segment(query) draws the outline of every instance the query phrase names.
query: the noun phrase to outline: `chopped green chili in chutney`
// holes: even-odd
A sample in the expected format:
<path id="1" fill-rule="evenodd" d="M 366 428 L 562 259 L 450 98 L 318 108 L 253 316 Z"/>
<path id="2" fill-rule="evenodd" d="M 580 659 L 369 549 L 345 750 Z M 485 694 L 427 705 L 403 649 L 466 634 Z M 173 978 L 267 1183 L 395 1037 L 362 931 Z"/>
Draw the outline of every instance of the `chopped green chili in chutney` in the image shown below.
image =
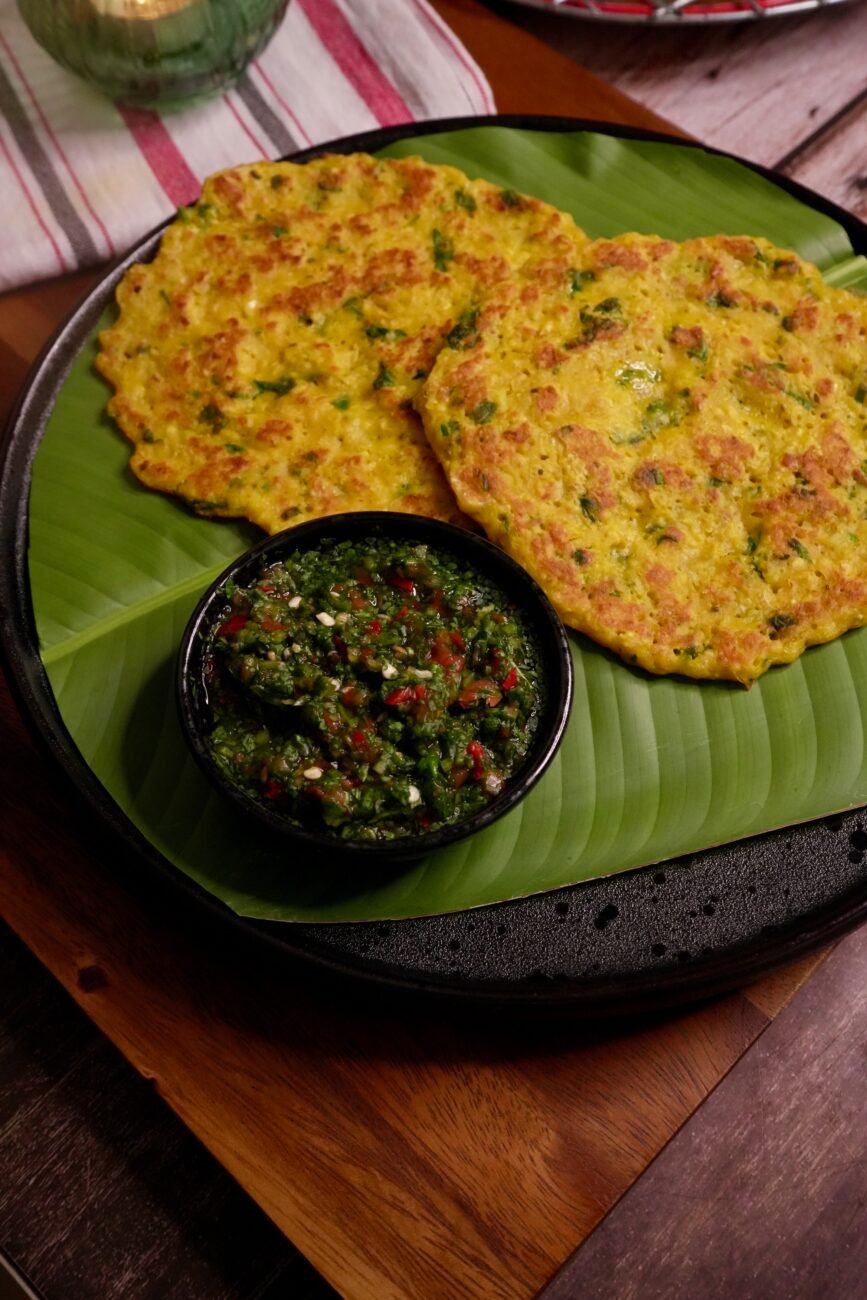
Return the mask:
<path id="1" fill-rule="evenodd" d="M 384 840 L 454 824 L 476 813 L 493 799 L 522 762 L 535 730 L 540 702 L 538 656 L 526 623 L 501 592 L 456 558 L 425 546 L 385 539 L 327 543 L 266 569 L 255 586 L 225 588 L 228 606 L 212 635 L 205 666 L 215 726 L 210 736 L 211 753 L 224 772 L 247 793 L 306 828 L 326 829 L 345 840 Z"/>

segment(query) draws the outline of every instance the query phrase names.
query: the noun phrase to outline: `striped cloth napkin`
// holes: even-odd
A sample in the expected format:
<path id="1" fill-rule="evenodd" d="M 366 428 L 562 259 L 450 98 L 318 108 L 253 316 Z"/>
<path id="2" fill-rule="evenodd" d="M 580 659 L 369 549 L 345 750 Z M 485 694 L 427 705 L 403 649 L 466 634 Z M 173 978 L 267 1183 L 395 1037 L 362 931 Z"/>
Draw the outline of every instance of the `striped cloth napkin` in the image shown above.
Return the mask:
<path id="1" fill-rule="evenodd" d="M 493 96 L 486 79 L 456 37 L 425 0 L 290 0 L 286 17 L 265 51 L 250 65 L 236 89 L 209 102 L 166 115 L 115 106 L 74 75 L 59 67 L 35 44 L 11 0 L 0 0 L 0 207 L 4 237 L 0 243 L 0 288 L 5 289 L 113 258 L 178 207 L 196 198 L 203 178 L 220 167 L 277 156 L 343 135 L 405 121 L 494 112 Z"/>

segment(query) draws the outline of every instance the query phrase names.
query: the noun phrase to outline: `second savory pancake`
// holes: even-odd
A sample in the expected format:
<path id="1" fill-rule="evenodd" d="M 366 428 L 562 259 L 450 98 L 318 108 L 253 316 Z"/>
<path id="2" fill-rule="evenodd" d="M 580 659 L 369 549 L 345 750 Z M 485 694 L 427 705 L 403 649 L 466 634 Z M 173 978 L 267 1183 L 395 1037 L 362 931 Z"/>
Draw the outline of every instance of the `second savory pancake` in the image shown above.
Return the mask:
<path id="1" fill-rule="evenodd" d="M 816 268 L 760 239 L 713 237 L 676 244 L 653 237 L 632 235 L 586 245 L 576 269 L 495 289 L 476 323 L 476 336 L 463 351 L 443 350 L 416 404 L 462 508 L 538 579 L 566 622 L 649 671 L 750 682 L 768 668 L 867 621 L 867 299 L 826 286 Z"/>
<path id="2" fill-rule="evenodd" d="M 153 263 L 133 266 L 118 288 L 119 322 L 102 333 L 98 367 L 117 389 L 108 410 L 134 445 L 131 468 L 147 486 L 180 494 L 201 514 L 247 517 L 272 533 L 309 517 L 356 509 L 404 510 L 458 521 L 458 507 L 412 408 L 412 399 L 444 343 L 460 344 L 473 337 L 476 307 L 483 293 L 525 264 L 569 266 L 585 239 L 569 217 L 540 202 L 416 158 L 391 161 L 360 155 L 323 157 L 306 164 L 256 164 L 220 173 L 206 181 L 201 198 L 168 228 Z"/>

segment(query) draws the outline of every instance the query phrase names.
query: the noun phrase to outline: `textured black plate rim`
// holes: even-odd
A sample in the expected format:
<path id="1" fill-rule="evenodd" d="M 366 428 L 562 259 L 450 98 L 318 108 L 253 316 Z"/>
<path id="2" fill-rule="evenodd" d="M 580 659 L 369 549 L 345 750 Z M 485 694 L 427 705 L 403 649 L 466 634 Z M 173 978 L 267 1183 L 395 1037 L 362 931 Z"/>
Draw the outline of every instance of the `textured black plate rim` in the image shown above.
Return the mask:
<path id="1" fill-rule="evenodd" d="M 60 387 L 127 268 L 154 252 L 167 221 L 144 237 L 100 279 L 54 333 L 31 368 L 7 426 L 0 469 L 0 659 L 15 700 L 36 743 L 56 763 L 76 793 L 127 855 L 119 864 L 124 871 L 142 864 L 216 921 L 264 947 L 317 965 L 323 972 L 365 981 L 376 991 L 435 995 L 441 1002 L 505 1008 L 564 1009 L 591 1017 L 659 1010 L 710 997 L 742 985 L 842 935 L 867 919 L 867 879 L 826 905 L 819 905 L 749 942 L 735 942 L 693 967 L 646 968 L 628 975 L 553 979 L 543 981 L 480 979 L 421 973 L 397 964 L 340 955 L 308 934 L 316 926 L 304 926 L 304 942 L 292 940 L 303 928 L 298 924 L 262 922 L 239 916 L 164 859 L 115 804 L 82 757 L 60 717 L 39 652 L 28 577 L 29 495 L 34 457 Z M 324 153 L 375 152 L 401 139 L 490 126 L 561 133 L 582 131 L 699 149 L 741 164 L 844 227 L 856 252 L 867 253 L 867 226 L 848 212 L 796 182 L 732 154 L 659 132 L 585 119 L 523 115 L 449 118 L 379 129 L 325 143 L 291 155 L 293 161 L 305 162 Z M 797 835 L 813 823 L 737 842 L 761 852 L 766 845 L 774 849 L 783 835 Z M 479 910 L 507 915 L 528 900 L 516 900 Z M 693 872 L 716 851 L 710 850 L 687 859 Z M 598 882 L 588 882 L 553 892 L 558 898 Z M 634 881 L 655 869 L 649 867 L 627 873 Z M 351 926 L 356 932 L 376 929 L 375 921 Z M 664 864 L 669 871 L 684 863 L 677 859 Z"/>

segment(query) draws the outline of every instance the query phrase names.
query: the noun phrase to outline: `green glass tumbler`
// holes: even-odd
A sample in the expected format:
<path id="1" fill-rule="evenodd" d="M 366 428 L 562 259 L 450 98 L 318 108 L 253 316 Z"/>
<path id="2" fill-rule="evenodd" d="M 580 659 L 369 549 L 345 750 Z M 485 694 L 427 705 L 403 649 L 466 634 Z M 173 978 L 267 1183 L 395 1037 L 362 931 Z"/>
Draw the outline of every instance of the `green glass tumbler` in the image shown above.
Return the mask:
<path id="1" fill-rule="evenodd" d="M 221 92 L 235 84 L 249 61 L 265 46 L 283 16 L 289 0 L 18 0 L 20 13 L 35 39 L 55 60 L 119 103 L 142 107 L 172 108 L 196 98 Z"/>

